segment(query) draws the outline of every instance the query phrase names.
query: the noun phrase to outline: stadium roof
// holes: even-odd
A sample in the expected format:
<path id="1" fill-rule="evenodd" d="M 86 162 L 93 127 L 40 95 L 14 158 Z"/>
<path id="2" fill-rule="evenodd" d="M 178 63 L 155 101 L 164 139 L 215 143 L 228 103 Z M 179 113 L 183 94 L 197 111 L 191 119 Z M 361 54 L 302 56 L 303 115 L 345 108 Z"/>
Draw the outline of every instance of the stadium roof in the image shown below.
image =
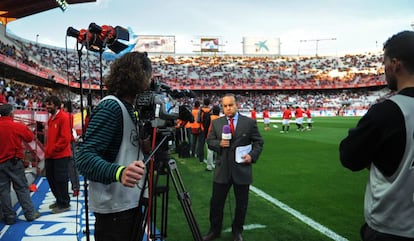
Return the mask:
<path id="1" fill-rule="evenodd" d="M 29 0 L 0 0 L 0 22 L 4 25 L 14 20 L 28 16 L 59 7 L 59 6 L 56 0 L 35 0 L 37 1 Z M 66 0 L 67 4 L 72 4 L 92 2 L 96 2 L 96 0 Z"/>

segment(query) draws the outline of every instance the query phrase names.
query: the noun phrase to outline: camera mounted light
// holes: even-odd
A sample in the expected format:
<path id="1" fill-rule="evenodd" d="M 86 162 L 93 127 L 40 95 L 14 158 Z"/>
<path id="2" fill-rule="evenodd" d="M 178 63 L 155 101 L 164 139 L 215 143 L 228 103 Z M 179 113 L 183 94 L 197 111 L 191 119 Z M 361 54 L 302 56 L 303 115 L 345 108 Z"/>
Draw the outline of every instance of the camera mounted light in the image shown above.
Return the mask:
<path id="1" fill-rule="evenodd" d="M 119 26 L 113 27 L 109 25 L 104 25 L 100 26 L 95 23 L 91 23 L 90 25 L 89 23 L 89 31 L 94 34 L 96 34 L 100 41 L 97 45 L 97 47 L 99 47 L 104 48 L 106 44 L 108 48 L 117 54 L 128 47 L 129 46 L 125 44 L 118 41 L 118 40 L 122 40 L 129 41 L 129 34 L 128 30 Z M 99 44 L 103 44 L 100 47 Z"/>
<path id="2" fill-rule="evenodd" d="M 118 40 L 122 40 L 129 41 L 129 34 L 128 30 L 119 26 L 113 27 L 109 25 L 104 25 L 100 26 L 95 23 L 91 23 L 88 28 L 90 32 L 96 35 L 100 41 L 99 43 L 95 44 L 97 47 L 104 48 L 106 44 L 107 46 L 110 50 L 111 50 L 116 53 L 120 52 L 128 47 L 129 46 L 125 44 L 118 41 Z M 101 46 L 98 45 L 101 44 Z"/>
<path id="3" fill-rule="evenodd" d="M 85 29 L 77 30 L 70 26 L 67 30 L 67 36 L 73 37 L 77 39 L 77 42 L 82 44 L 83 45 L 87 46 L 88 49 L 92 51 L 98 52 L 100 50 L 99 49 L 98 45 L 102 46 L 101 42 L 96 35 Z"/>
<path id="4" fill-rule="evenodd" d="M 77 30 L 72 27 L 69 27 L 67 30 L 67 36 L 74 37 L 74 38 L 78 38 L 80 31 Z"/>

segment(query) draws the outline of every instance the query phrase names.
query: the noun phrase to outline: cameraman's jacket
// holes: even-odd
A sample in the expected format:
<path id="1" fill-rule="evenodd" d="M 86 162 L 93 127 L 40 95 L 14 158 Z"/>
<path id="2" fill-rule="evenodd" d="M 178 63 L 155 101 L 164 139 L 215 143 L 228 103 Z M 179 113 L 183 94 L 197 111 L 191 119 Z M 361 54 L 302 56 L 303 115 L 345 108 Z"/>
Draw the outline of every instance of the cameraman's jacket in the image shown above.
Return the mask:
<path id="1" fill-rule="evenodd" d="M 108 184 L 97 181 L 90 180 L 90 210 L 101 214 L 125 211 L 137 207 L 140 200 L 141 189 L 125 187 L 119 182 L 112 182 Z M 137 138 L 130 138 L 138 135 L 135 124 L 131 118 L 126 107 L 124 105 L 120 100 L 113 96 L 109 95 L 102 99 L 102 101 L 111 100 L 115 100 L 122 110 L 122 118 L 123 122 L 121 131 L 123 132 L 121 144 L 114 163 L 118 165 L 126 166 L 136 159 L 143 160 L 144 158 L 143 154 L 139 147 Z M 145 178 L 142 178 L 138 184 L 142 188 L 144 185 Z"/>

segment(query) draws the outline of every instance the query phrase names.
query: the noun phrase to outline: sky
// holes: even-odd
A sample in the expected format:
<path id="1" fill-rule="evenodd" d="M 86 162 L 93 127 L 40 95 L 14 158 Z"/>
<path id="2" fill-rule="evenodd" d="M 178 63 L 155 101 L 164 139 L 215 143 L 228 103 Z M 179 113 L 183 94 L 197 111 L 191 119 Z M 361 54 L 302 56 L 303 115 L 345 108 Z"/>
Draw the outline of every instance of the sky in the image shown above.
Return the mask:
<path id="1" fill-rule="evenodd" d="M 76 38 L 66 37 L 66 32 L 69 26 L 78 29 L 87 29 L 90 23 L 94 22 L 99 25 L 119 26 L 132 29 L 136 35 L 175 35 L 176 54 L 192 54 L 198 47 L 193 44 L 201 37 L 219 37 L 223 46 L 219 49 L 226 54 L 243 54 L 242 43 L 244 37 L 263 37 L 280 38 L 280 54 L 285 55 L 314 55 L 354 53 L 382 50 L 383 43 L 394 34 L 404 30 L 414 30 L 414 0 L 299 0 L 211 0 L 207 1 L 191 0 L 98 0 L 94 3 L 72 4 L 64 12 L 58 8 L 34 15 L 22 18 L 7 24 L 7 31 L 28 40 L 54 46 L 76 49 Z"/>

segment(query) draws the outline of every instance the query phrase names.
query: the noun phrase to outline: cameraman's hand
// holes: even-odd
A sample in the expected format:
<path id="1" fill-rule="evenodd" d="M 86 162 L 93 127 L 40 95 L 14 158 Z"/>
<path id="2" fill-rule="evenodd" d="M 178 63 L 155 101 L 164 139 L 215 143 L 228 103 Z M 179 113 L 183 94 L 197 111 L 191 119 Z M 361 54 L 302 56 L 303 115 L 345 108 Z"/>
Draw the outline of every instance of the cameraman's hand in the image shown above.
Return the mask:
<path id="1" fill-rule="evenodd" d="M 136 184 L 143 178 L 145 171 L 145 165 L 143 161 L 134 161 L 126 167 L 124 171 L 122 172 L 121 181 L 122 184 L 127 187 L 136 187 Z"/>

